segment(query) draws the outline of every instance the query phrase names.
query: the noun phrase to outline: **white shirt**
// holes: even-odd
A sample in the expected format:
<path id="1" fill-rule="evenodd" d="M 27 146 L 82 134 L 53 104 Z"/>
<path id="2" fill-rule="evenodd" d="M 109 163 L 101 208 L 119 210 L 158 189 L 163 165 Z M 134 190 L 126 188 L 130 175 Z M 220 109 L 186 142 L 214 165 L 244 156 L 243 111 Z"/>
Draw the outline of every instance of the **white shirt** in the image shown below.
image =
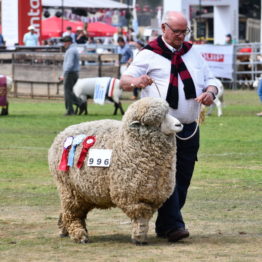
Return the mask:
<path id="1" fill-rule="evenodd" d="M 138 77 L 145 74 L 150 76 L 154 81 L 158 87 L 161 98 L 166 99 L 169 84 L 171 67 L 171 61 L 168 59 L 149 50 L 144 49 L 135 56 L 134 60 L 124 73 L 124 75 L 129 75 L 134 77 Z M 207 86 L 211 85 L 216 86 L 216 79 L 209 69 L 205 61 L 195 48 L 193 46 L 187 53 L 182 56 L 182 58 L 193 80 L 196 90 L 196 95 L 199 96 Z M 183 89 L 184 85 L 179 75 L 178 76 L 178 88 L 179 96 L 177 109 L 169 109 L 170 114 L 180 120 L 183 124 L 188 124 L 193 122 L 197 119 L 200 108 L 200 104 L 192 99 L 187 100 Z M 141 97 L 159 97 L 158 91 L 154 83 L 141 90 Z M 165 42 L 168 48 L 172 51 L 176 50 Z"/>

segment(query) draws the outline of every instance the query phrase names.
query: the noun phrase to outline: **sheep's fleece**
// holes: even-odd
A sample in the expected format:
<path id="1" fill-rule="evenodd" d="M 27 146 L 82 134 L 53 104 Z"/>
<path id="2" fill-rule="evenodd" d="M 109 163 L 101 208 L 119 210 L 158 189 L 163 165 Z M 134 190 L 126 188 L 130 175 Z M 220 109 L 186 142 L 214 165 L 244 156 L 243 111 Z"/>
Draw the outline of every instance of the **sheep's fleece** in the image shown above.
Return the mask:
<path id="1" fill-rule="evenodd" d="M 69 236 L 77 242 L 84 243 L 88 242 L 88 233 L 86 228 L 85 219 L 88 212 L 94 208 L 106 209 L 112 207 L 119 207 L 132 221 L 132 241 L 137 244 L 145 244 L 148 230 L 148 222 L 155 212 L 171 194 L 175 185 L 176 153 L 176 144 L 175 133 L 182 130 L 182 124 L 176 119 L 168 115 L 168 105 L 164 100 L 157 98 L 143 98 L 130 105 L 122 120 L 101 120 L 82 123 L 68 127 L 56 137 L 48 153 L 48 159 L 50 170 L 54 177 L 60 194 L 61 204 L 61 212 L 58 224 L 61 231 L 61 236 Z M 79 169 L 76 164 L 82 149 L 81 143 L 76 149 L 74 165 L 67 171 L 58 170 L 62 154 L 65 139 L 70 136 L 75 136 L 81 134 L 97 137 L 93 148 L 100 149 L 112 149 L 111 165 L 107 167 L 87 167 L 87 156 L 83 166 Z"/>

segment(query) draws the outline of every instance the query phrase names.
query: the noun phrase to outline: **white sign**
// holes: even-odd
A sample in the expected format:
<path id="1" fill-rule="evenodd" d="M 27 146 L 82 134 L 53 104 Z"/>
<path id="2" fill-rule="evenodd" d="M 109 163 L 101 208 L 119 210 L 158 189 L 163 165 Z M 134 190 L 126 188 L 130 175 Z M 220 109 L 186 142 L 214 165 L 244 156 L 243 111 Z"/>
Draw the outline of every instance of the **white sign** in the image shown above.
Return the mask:
<path id="1" fill-rule="evenodd" d="M 88 158 L 87 162 L 88 161 L 87 165 L 89 166 L 98 167 L 109 167 L 111 162 L 111 160 L 112 150 L 108 149 L 90 149 L 88 154 L 89 154 Z"/>
<path id="2" fill-rule="evenodd" d="M 215 77 L 225 78 L 230 79 L 232 79 L 233 69 L 233 45 L 226 45 L 222 46 L 216 45 L 194 45 L 194 46 L 199 52 L 201 54 L 208 64 L 210 69 L 213 73 Z"/>

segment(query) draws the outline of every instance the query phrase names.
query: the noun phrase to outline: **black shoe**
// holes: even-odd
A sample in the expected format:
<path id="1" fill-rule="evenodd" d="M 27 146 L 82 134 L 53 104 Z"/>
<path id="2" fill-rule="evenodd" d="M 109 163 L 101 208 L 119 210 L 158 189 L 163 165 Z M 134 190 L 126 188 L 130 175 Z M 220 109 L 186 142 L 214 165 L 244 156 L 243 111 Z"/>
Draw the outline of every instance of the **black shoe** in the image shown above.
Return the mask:
<path id="1" fill-rule="evenodd" d="M 167 232 L 167 238 L 169 242 L 176 242 L 185 238 L 189 237 L 189 232 L 188 230 L 183 228 L 180 228 L 169 232 L 168 234 Z"/>

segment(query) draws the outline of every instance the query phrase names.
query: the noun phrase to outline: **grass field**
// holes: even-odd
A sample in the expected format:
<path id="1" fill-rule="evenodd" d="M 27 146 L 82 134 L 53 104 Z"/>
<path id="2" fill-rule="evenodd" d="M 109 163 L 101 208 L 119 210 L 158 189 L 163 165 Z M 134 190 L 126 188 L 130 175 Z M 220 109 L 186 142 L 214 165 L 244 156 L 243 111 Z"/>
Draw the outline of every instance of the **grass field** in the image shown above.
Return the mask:
<path id="1" fill-rule="evenodd" d="M 0 116 L 0 262 L 62 261 L 67 262 L 85 261 L 130 262 L 189 261 L 229 261 L 236 262 L 243 261 L 262 262 L 262 119 L 254 114 L 262 110 L 255 91 L 244 91 L 226 91 L 225 98 L 224 115 L 218 118 L 214 112 L 201 127 L 201 146 L 195 171 L 186 205 L 183 210 L 184 217 L 191 234 L 189 238 L 176 244 L 171 244 L 162 239 L 156 239 L 154 232 L 154 218 L 150 221 L 149 245 L 140 247 L 130 243 L 130 224 L 128 219 L 119 209 L 103 210 L 95 210 L 90 213 L 87 220 L 91 243 L 85 245 L 77 244 L 69 239 L 59 239 L 58 234 L 57 223 L 59 208 L 58 195 L 47 165 L 47 151 L 57 133 L 69 125 L 81 122 L 105 118 L 121 119 L 120 115 L 112 117 L 113 107 L 110 103 L 102 107 L 92 104 L 88 107 L 90 115 L 65 117 L 63 101 L 54 101 L 23 99 L 10 99 L 10 116 Z"/>

